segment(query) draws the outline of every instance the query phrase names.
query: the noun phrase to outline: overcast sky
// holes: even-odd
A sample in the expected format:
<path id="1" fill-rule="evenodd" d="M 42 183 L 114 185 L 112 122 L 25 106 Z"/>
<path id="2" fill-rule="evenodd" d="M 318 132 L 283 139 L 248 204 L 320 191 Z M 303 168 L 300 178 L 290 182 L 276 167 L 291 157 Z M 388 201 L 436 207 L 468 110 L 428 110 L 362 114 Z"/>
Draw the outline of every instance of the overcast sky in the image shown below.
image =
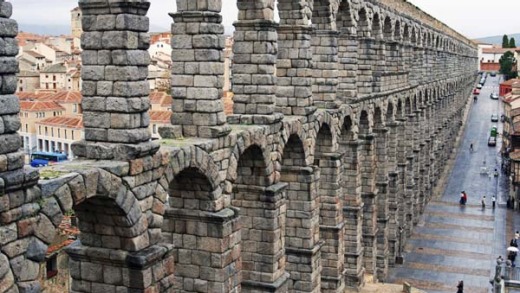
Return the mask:
<path id="1" fill-rule="evenodd" d="M 465 0 L 408 0 L 413 4 L 470 38 L 473 38 L 516 33 L 520 33 L 520 0 L 497 0 L 487 1 Z M 53 25 L 69 25 L 70 20 L 69 11 L 77 5 L 77 0 L 7 0 L 14 4 L 14 18 L 24 24 Z M 152 25 L 165 29 L 170 29 L 171 19 L 167 13 L 175 11 L 175 0 L 150 0 L 152 4 L 149 13 Z M 223 13 L 224 25 L 231 26 L 237 15 L 236 0 L 223 0 L 224 6 Z"/>

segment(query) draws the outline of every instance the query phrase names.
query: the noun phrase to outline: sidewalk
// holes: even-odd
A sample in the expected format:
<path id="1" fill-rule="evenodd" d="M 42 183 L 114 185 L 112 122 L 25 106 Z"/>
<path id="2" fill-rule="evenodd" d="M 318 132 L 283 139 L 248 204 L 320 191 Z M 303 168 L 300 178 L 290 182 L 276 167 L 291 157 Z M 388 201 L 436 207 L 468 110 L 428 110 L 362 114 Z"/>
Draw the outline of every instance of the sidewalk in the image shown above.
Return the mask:
<path id="1" fill-rule="evenodd" d="M 439 182 L 440 188 L 435 190 L 433 197 L 412 234 L 405 247 L 405 263 L 390 270 L 389 281 L 396 283 L 406 282 L 429 293 L 448 293 L 456 291 L 455 285 L 462 279 L 465 284 L 465 292 L 478 293 L 489 293 L 491 288 L 489 281 L 494 274 L 494 265 L 496 257 L 500 254 L 505 257 L 506 240 L 517 226 L 520 231 L 520 214 L 511 214 L 505 207 L 505 200 L 507 193 L 504 174 L 494 178 L 492 171 L 499 166 L 499 146 L 490 148 L 487 144 L 490 126 L 498 124 L 490 121 L 491 114 L 500 113 L 499 101 L 487 99 L 491 90 L 486 88 L 477 102 L 471 104 L 463 131 L 457 139 L 458 146 L 454 153 L 454 160 L 450 160 L 448 170 Z M 466 191 L 469 197 L 467 205 L 461 206 L 458 202 L 462 190 Z M 498 204 L 494 210 L 491 206 L 491 195 L 497 195 Z M 481 208 L 480 199 L 486 195 L 486 208 Z M 470 144 L 473 144 L 474 151 L 470 152 Z M 481 172 L 484 168 L 492 173 Z"/>

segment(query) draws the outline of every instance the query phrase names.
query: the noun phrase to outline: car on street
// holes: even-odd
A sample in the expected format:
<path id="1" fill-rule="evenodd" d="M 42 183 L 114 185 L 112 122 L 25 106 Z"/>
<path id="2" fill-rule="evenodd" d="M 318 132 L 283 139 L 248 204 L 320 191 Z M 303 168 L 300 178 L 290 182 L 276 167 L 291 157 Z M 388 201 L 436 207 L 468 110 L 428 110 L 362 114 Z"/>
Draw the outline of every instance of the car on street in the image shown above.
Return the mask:
<path id="1" fill-rule="evenodd" d="M 497 93 L 491 93 L 490 96 L 491 99 L 493 99 L 497 100 L 499 96 L 498 95 Z"/>
<path id="2" fill-rule="evenodd" d="M 479 83 L 477 86 L 478 89 L 482 89 L 483 85 Z"/>
<path id="3" fill-rule="evenodd" d="M 491 71 L 490 76 L 495 77 L 496 76 L 496 72 L 492 72 Z"/>
<path id="4" fill-rule="evenodd" d="M 497 114 L 492 114 L 491 117 L 491 121 L 494 122 L 498 122 L 498 118 L 499 119 Z"/>
<path id="5" fill-rule="evenodd" d="M 478 95 L 480 94 L 480 89 L 475 88 L 473 92 L 473 94 Z"/>
<path id="6" fill-rule="evenodd" d="M 494 146 L 492 147 L 496 146 L 496 137 L 490 136 L 488 139 L 488 146 Z"/>

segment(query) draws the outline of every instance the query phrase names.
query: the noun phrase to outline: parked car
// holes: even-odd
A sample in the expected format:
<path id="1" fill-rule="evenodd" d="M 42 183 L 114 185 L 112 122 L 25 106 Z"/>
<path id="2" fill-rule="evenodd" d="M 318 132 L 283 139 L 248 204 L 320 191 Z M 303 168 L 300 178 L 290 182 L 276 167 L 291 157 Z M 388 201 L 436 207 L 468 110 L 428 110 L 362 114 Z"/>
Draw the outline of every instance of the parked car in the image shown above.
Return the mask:
<path id="1" fill-rule="evenodd" d="M 473 94 L 478 95 L 480 94 L 480 89 L 475 88 L 473 92 Z"/>
<path id="2" fill-rule="evenodd" d="M 496 146 L 496 137 L 490 136 L 488 139 L 488 146 Z"/>
<path id="3" fill-rule="evenodd" d="M 491 117 L 491 121 L 494 122 L 498 122 L 498 118 L 499 119 L 497 114 L 492 114 Z"/>
<path id="4" fill-rule="evenodd" d="M 491 93 L 490 96 L 491 99 L 493 99 L 497 100 L 499 96 L 498 95 L 497 93 Z"/>
<path id="5" fill-rule="evenodd" d="M 496 72 L 492 72 L 491 71 L 490 76 L 495 77 L 496 76 Z"/>
<path id="6" fill-rule="evenodd" d="M 479 83 L 477 86 L 478 89 L 482 89 L 483 85 Z"/>

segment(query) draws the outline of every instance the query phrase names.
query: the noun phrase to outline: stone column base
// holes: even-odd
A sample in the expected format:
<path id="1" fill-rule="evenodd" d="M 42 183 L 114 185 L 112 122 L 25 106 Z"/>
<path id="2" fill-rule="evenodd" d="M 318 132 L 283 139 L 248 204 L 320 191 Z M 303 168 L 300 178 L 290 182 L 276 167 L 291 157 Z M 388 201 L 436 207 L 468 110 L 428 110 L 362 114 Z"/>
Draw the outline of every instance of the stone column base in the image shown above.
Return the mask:
<path id="1" fill-rule="evenodd" d="M 273 293 L 277 293 L 288 292 L 288 287 L 289 273 L 285 273 L 280 277 L 276 281 L 272 283 L 268 283 L 252 281 L 242 281 L 241 286 L 242 292 L 247 293 L 267 293 L 265 292 Z"/>
<path id="2" fill-rule="evenodd" d="M 161 244 L 152 246 L 137 252 L 130 252 L 119 250 L 83 246 L 79 241 L 77 241 L 65 249 L 70 258 L 69 264 L 72 281 L 71 292 L 93 293 L 106 292 L 119 292 L 119 290 L 146 293 L 151 292 L 170 293 L 174 293 L 174 263 L 173 252 L 174 246 L 171 244 Z"/>
<path id="3" fill-rule="evenodd" d="M 324 241 L 320 241 L 311 249 L 292 248 L 286 247 L 287 264 L 286 269 L 291 275 L 291 282 L 290 286 L 291 291 L 302 292 L 314 292 L 319 291 L 320 285 L 321 261 L 321 249 L 325 242 Z"/>
<path id="4" fill-rule="evenodd" d="M 336 277 L 326 276 L 322 276 L 321 279 L 321 291 L 319 292 L 326 293 L 341 293 L 345 292 L 345 280 L 346 270 L 344 270 L 340 276 Z"/>

